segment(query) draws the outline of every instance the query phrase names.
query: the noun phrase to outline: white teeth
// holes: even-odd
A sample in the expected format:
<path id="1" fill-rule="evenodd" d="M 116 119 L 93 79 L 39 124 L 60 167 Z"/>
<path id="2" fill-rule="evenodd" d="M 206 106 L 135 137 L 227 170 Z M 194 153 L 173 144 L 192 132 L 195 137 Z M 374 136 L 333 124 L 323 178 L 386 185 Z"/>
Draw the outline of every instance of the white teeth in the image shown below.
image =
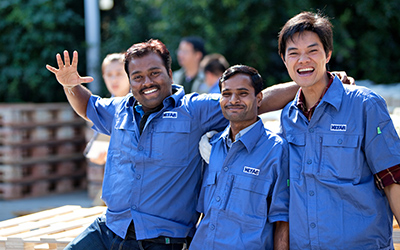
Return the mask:
<path id="1" fill-rule="evenodd" d="M 144 91 L 144 94 L 149 94 L 154 92 L 158 90 L 155 88 L 153 89 L 149 89 L 151 90 Z"/>
<path id="2" fill-rule="evenodd" d="M 302 72 L 311 71 L 314 69 L 310 68 L 303 68 L 305 69 L 300 69 L 297 71 Z"/>

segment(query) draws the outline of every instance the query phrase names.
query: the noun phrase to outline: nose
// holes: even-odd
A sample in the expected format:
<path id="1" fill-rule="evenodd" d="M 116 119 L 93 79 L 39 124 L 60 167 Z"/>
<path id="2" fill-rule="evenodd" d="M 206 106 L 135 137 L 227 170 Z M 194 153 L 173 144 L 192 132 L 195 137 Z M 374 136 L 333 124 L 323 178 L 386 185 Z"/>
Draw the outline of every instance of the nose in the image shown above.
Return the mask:
<path id="1" fill-rule="evenodd" d="M 309 61 L 310 59 L 308 55 L 304 53 L 300 55 L 299 60 L 300 63 L 305 63 Z"/>
<path id="2" fill-rule="evenodd" d="M 146 75 L 145 78 L 144 84 L 152 84 L 153 82 L 150 77 Z"/>
<path id="3" fill-rule="evenodd" d="M 232 94 L 230 100 L 229 100 L 231 104 L 234 104 L 239 102 L 240 100 L 238 95 L 236 94 Z"/>

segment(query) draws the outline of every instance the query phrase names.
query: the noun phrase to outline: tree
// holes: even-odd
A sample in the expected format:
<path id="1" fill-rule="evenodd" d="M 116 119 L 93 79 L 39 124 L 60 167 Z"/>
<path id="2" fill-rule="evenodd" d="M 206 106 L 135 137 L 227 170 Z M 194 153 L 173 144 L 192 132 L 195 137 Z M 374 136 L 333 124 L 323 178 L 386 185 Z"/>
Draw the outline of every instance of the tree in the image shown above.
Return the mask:
<path id="1" fill-rule="evenodd" d="M 83 51 L 84 49 L 84 38 L 83 13 L 75 12 L 74 10 L 83 10 L 82 5 L 73 0 L 63 1 L 41 0 L 4 0 L 0 2 L 0 45 L 0 102 L 45 102 L 64 101 L 66 100 L 62 89 L 57 83 L 53 75 L 45 69 L 45 63 L 56 65 L 55 54 L 61 52 L 65 49 Z M 81 56 L 80 66 L 79 70 L 84 73 L 85 63 L 84 57 Z"/>

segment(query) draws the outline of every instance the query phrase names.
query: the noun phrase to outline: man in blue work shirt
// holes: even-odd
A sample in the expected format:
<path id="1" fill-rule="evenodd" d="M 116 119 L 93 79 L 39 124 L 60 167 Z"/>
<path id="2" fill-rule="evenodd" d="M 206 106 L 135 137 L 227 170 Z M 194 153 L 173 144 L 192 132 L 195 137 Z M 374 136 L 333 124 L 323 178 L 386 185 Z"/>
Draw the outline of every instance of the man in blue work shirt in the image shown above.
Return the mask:
<path id="1" fill-rule="evenodd" d="M 259 73 L 254 68 L 243 65 L 236 65 L 227 69 L 223 74 L 219 83 L 221 91 L 220 105 L 225 118 L 229 120 L 230 124 L 223 132 L 217 134 L 211 139 L 212 149 L 209 164 L 206 168 L 198 205 L 198 211 L 205 214 L 198 227 L 190 248 L 192 250 L 233 249 L 288 249 L 288 221 L 289 189 L 287 185 L 288 175 L 288 147 L 286 142 L 280 137 L 264 128 L 263 122 L 258 116 L 258 109 L 261 104 L 263 80 Z"/>
<path id="2" fill-rule="evenodd" d="M 340 80 L 326 70 L 326 65 L 329 61 L 333 52 L 332 33 L 332 26 L 328 19 L 318 14 L 303 12 L 290 19 L 279 33 L 279 53 L 292 79 L 301 87 L 294 100 L 283 109 L 281 116 L 281 134 L 289 142 L 290 186 L 290 249 L 393 249 L 392 226 L 393 212 L 399 222 L 400 216 L 400 190 L 399 179 L 384 187 L 384 192 L 376 187 L 374 179 L 379 173 L 390 171 L 398 172 L 400 160 L 400 141 L 391 120 L 383 98 L 366 88 L 341 84 Z"/>
<path id="3" fill-rule="evenodd" d="M 169 52 L 163 43 L 157 40 L 150 40 L 146 42 L 135 44 L 125 53 L 125 70 L 130 80 L 131 93 L 124 97 L 101 99 L 80 84 L 93 81 L 92 77 L 82 77 L 77 73 L 78 53 L 74 51 L 71 65 L 68 51 L 64 51 L 64 63 L 59 53 L 56 57 L 58 69 L 47 64 L 47 69 L 55 74 L 57 79 L 63 87 L 68 100 L 76 112 L 82 117 L 93 122 L 95 130 L 111 136 L 104 176 L 102 198 L 108 207 L 105 216 L 100 217 L 70 244 L 66 249 L 152 249 L 156 250 L 173 249 L 183 249 L 193 235 L 198 217 L 196 210 L 197 200 L 200 189 L 201 173 L 201 160 L 198 150 L 198 142 L 202 134 L 211 129 L 221 130 L 229 123 L 222 115 L 219 103 L 219 95 L 200 95 L 196 94 L 184 95 L 183 88 L 172 84 L 171 58 Z M 297 88 L 295 84 L 288 83 L 272 88 L 273 96 L 266 88 L 261 108 L 264 112 L 282 107 L 293 98 Z"/>

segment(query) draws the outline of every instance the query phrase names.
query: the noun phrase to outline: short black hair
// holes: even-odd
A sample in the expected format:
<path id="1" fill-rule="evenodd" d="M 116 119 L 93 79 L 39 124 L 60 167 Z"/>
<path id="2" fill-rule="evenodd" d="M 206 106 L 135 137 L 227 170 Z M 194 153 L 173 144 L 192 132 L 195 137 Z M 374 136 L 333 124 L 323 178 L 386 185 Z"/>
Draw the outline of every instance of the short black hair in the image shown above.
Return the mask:
<path id="1" fill-rule="evenodd" d="M 202 57 L 204 57 L 206 54 L 205 45 L 204 41 L 201 37 L 195 36 L 187 36 L 182 38 L 181 41 L 187 42 L 193 45 L 194 51 L 198 51 L 202 53 Z"/>
<path id="2" fill-rule="evenodd" d="M 262 91 L 263 85 L 263 80 L 261 76 L 258 71 L 254 68 L 246 65 L 235 65 L 230 67 L 224 72 L 219 81 L 219 87 L 222 93 L 222 83 L 227 80 L 233 76 L 237 74 L 245 74 L 250 76 L 252 85 L 255 91 L 255 95 L 256 95 Z"/>

